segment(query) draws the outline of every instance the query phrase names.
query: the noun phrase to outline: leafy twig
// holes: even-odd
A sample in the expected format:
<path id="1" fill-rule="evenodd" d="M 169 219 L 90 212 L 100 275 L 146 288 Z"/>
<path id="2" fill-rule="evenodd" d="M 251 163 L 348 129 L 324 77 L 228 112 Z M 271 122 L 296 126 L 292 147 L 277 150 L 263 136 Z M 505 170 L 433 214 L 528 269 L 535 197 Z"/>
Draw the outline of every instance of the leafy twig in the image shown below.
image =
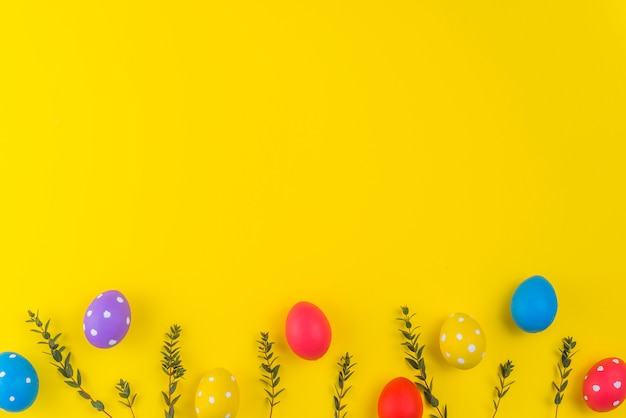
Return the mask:
<path id="1" fill-rule="evenodd" d="M 351 363 L 352 356 L 346 351 L 346 355 L 341 357 L 340 362 L 336 364 L 341 368 L 338 375 L 337 385 L 335 387 L 336 394 L 333 398 L 335 411 L 334 412 L 334 418 L 345 418 L 348 412 L 344 412 L 341 416 L 341 411 L 345 409 L 347 405 L 345 404 L 342 405 L 342 401 L 352 386 L 345 387 L 345 384 L 349 378 L 353 375 L 354 371 L 352 369 L 357 363 Z"/>
<path id="2" fill-rule="evenodd" d="M 433 383 L 432 377 L 428 382 L 427 378 L 425 361 L 423 357 L 423 352 L 425 345 L 420 346 L 419 341 L 420 334 L 415 332 L 420 326 L 413 327 L 411 320 L 415 314 L 410 314 L 410 309 L 406 306 L 401 306 L 403 317 L 397 319 L 403 323 L 404 329 L 399 330 L 406 341 L 401 344 L 408 349 L 405 353 L 408 357 L 404 358 L 412 368 L 419 373 L 415 376 L 419 381 L 414 382 L 422 391 L 426 400 L 431 406 L 437 410 L 439 417 L 435 415 L 431 414 L 431 418 L 447 418 L 447 405 L 444 404 L 443 411 L 439 408 L 440 402 L 432 393 Z"/>
<path id="3" fill-rule="evenodd" d="M 68 350 L 65 356 L 66 347 L 62 346 L 58 343 L 59 337 L 63 334 L 59 333 L 53 337 L 49 331 L 50 319 L 43 323 L 39 316 L 39 312 L 35 313 L 28 311 L 29 319 L 25 322 L 30 323 L 34 323 L 36 328 L 31 329 L 31 331 L 41 335 L 43 341 L 39 341 L 38 344 L 47 345 L 50 351 L 48 354 L 52 355 L 53 360 L 52 364 L 56 367 L 61 375 L 66 379 L 65 383 L 72 388 L 76 389 L 79 395 L 90 402 L 93 408 L 112 418 L 112 417 L 105 409 L 103 402 L 96 400 L 83 388 L 81 374 L 78 368 L 74 374 L 74 369 L 71 363 L 71 354 Z"/>
<path id="4" fill-rule="evenodd" d="M 506 384 L 506 380 L 510 375 L 514 369 L 514 365 L 511 360 L 507 360 L 507 362 L 499 365 L 499 379 L 500 387 L 495 387 L 497 396 L 497 403 L 495 400 L 493 401 L 495 410 L 492 418 L 494 418 L 499 408 L 500 403 L 502 399 L 508 392 L 512 384 L 516 382 L 513 381 Z"/>
<path id="5" fill-rule="evenodd" d="M 263 360 L 261 367 L 263 371 L 261 381 L 267 386 L 264 390 L 267 396 L 267 400 L 270 406 L 269 418 L 272 417 L 274 407 L 280 403 L 276 398 L 284 391 L 284 387 L 279 389 L 280 377 L 278 376 L 280 365 L 276 363 L 278 359 L 272 351 L 274 342 L 269 341 L 269 332 L 260 332 L 261 339 L 257 340 L 258 345 L 259 358 Z"/>
<path id="6" fill-rule="evenodd" d="M 167 339 L 164 343 L 162 354 L 163 355 L 162 366 L 162 370 L 168 377 L 168 388 L 167 392 L 162 392 L 163 398 L 167 408 L 165 411 L 165 418 L 174 418 L 175 411 L 174 407 L 181 395 L 174 396 L 179 380 L 182 379 L 186 371 L 181 362 L 179 342 L 178 340 L 180 336 L 182 329 L 179 325 L 175 324 L 170 327 L 170 332 L 165 334 Z"/>
<path id="7" fill-rule="evenodd" d="M 132 394 L 131 391 L 130 384 L 122 379 L 120 379 L 119 383 L 116 385 L 120 398 L 124 399 L 124 401 L 118 401 L 129 408 L 133 418 L 135 418 L 133 407 L 137 394 Z"/>
<path id="8" fill-rule="evenodd" d="M 573 337 L 567 337 L 562 339 L 563 347 L 559 350 L 561 354 L 560 363 L 557 364 L 560 376 L 560 384 L 553 382 L 553 386 L 556 390 L 554 402 L 556 405 L 555 418 L 558 416 L 558 412 L 559 406 L 562 402 L 564 397 L 564 392 L 568 385 L 568 381 L 567 379 L 572 370 L 571 365 L 571 359 L 577 353 L 571 351 L 576 347 L 576 343 L 573 339 Z"/>

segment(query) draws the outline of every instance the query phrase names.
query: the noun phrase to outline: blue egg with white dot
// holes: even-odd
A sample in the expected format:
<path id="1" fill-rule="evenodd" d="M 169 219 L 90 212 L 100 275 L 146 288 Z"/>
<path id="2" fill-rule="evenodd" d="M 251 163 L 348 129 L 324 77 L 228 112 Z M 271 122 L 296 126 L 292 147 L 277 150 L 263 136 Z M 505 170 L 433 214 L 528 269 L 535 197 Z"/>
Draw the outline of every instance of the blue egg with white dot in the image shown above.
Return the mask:
<path id="1" fill-rule="evenodd" d="M 556 316 L 558 304 L 556 293 L 551 283 L 543 276 L 536 275 L 528 278 L 521 283 L 514 292 L 511 302 L 511 310 L 512 318 L 519 328 L 528 333 L 535 333 L 540 332 L 548 328 L 553 322 Z"/>
<path id="2" fill-rule="evenodd" d="M 39 387 L 39 380 L 36 372 L 34 368 L 28 360 L 19 354 L 12 352 L 4 352 L 0 354 L 0 409 L 10 412 L 20 412 L 30 407 L 34 402 L 37 396 Z"/>

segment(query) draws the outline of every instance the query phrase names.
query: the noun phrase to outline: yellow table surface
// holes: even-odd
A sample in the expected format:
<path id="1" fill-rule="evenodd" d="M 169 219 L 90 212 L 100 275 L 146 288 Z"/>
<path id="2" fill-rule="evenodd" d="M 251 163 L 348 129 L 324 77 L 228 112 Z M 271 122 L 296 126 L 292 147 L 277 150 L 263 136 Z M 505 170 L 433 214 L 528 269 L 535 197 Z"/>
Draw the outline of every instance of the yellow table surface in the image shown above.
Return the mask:
<path id="1" fill-rule="evenodd" d="M 267 330 L 281 365 L 283 392 L 273 417 L 308 418 L 333 417 L 332 395 L 340 357 L 348 350 L 357 364 L 346 401 L 349 418 L 375 418 L 378 394 L 389 379 L 415 374 L 404 361 L 397 319 L 401 304 L 415 311 L 436 396 L 449 407 L 449 418 L 492 417 L 498 364 L 513 359 L 515 384 L 502 403 L 498 417 L 554 417 L 552 380 L 556 380 L 561 338 L 574 335 L 579 348 L 559 417 L 594 417 L 581 398 L 584 371 L 606 356 L 626 357 L 626 337 L 622 323 L 625 285 L 626 7 L 622 0 L 574 1 L 233 1 L 76 1 L 10 0 L 0 2 L 0 274 L 2 287 L 0 351 L 18 351 L 33 363 L 41 379 L 38 399 L 22 417 L 103 417 L 65 385 L 25 322 L 28 309 L 38 310 L 70 350 L 88 391 L 104 402 L 113 417 L 130 417 L 113 388 L 120 377 L 128 380 L 137 394 L 136 418 L 162 416 L 166 376 L 160 371 L 161 345 L 169 325 L 180 323 L 183 363 L 187 369 L 176 417 L 194 417 L 194 392 L 200 378 L 213 367 L 224 367 L 238 377 L 241 401 L 238 417 L 260 418 L 269 416 L 261 382 L 256 340 Z M 85 308 L 99 292 L 120 289 L 130 301 L 133 319 L 129 335 L 115 348 L 103 350 L 88 345 L 81 328 Z M 538 334 L 525 334 L 514 325 L 507 309 L 516 284 L 535 273 L 546 276 L 558 291 L 559 311 L 552 327 Z M 290 351 L 283 332 L 288 308 L 302 299 L 319 305 L 331 323 L 334 338 L 327 354 L 317 361 L 301 360 Z M 487 356 L 477 367 L 463 372 L 446 365 L 439 352 L 437 337 L 444 319 L 455 311 L 474 315 L 487 336 Z M 624 416 L 621 408 L 605 416 Z"/>

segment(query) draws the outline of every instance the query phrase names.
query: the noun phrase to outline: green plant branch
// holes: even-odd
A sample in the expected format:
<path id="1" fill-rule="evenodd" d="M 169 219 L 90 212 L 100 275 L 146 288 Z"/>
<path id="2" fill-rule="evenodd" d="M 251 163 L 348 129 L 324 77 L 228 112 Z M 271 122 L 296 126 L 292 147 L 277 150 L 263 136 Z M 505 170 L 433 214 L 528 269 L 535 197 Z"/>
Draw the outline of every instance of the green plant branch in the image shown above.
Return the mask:
<path id="1" fill-rule="evenodd" d="M 59 337 L 63 334 L 59 333 L 53 337 L 49 331 L 50 319 L 43 323 L 39 316 L 39 312 L 35 313 L 29 310 L 27 323 L 34 323 L 36 328 L 31 329 L 31 331 L 41 335 L 43 341 L 39 341 L 38 344 L 47 345 L 50 352 L 46 353 L 52 356 L 53 360 L 52 364 L 56 367 L 60 374 L 66 379 L 65 383 L 72 388 L 76 389 L 79 395 L 90 402 L 93 408 L 112 418 L 112 417 L 105 409 L 104 404 L 100 401 L 93 398 L 82 386 L 82 378 L 79 368 L 74 373 L 74 369 L 71 363 L 71 354 L 68 350 L 65 356 L 66 347 L 62 346 L 58 343 Z"/>
<path id="2" fill-rule="evenodd" d="M 555 414 L 555 418 L 559 417 L 558 416 L 559 405 L 562 403 L 564 397 L 564 393 L 568 385 L 568 381 L 567 379 L 572 370 L 571 365 L 571 359 L 577 353 L 571 351 L 576 347 L 576 343 L 573 339 L 573 337 L 567 337 L 562 339 L 563 346 L 558 350 L 561 354 L 560 362 L 557 365 L 560 377 L 560 383 L 552 382 L 553 386 L 556 391 L 554 402 L 556 406 Z"/>
<path id="3" fill-rule="evenodd" d="M 261 339 L 257 340 L 258 346 L 259 357 L 262 361 L 261 368 L 263 371 L 261 380 L 266 386 L 265 391 L 270 408 L 269 417 L 271 418 L 273 413 L 274 407 L 280 403 L 276 398 L 284 391 L 284 387 L 279 389 L 280 378 L 278 375 L 280 367 L 277 363 L 278 357 L 275 357 L 272 351 L 274 342 L 269 341 L 269 332 L 260 332 Z"/>
<path id="4" fill-rule="evenodd" d="M 345 384 L 354 372 L 352 369 L 357 363 L 351 363 L 352 357 L 347 351 L 344 357 L 343 355 L 337 364 L 340 368 L 338 376 L 337 384 L 335 387 L 335 395 L 333 398 L 335 411 L 334 412 L 334 418 L 345 418 L 347 411 L 341 415 L 341 411 L 345 409 L 347 405 L 342 403 L 343 399 L 352 387 L 352 386 L 345 387 Z"/>
<path id="5" fill-rule="evenodd" d="M 119 382 L 116 386 L 119 396 L 125 401 L 118 401 L 130 409 L 131 414 L 133 418 L 135 418 L 135 414 L 133 408 L 134 403 L 137 395 L 131 393 L 130 384 L 122 379 L 121 378 Z"/>
<path id="6" fill-rule="evenodd" d="M 410 366 L 419 373 L 415 377 L 418 379 L 414 383 L 423 393 L 426 400 L 431 406 L 437 410 L 439 416 L 431 414 L 431 418 L 447 418 L 447 405 L 444 405 L 443 412 L 440 408 L 440 402 L 434 395 L 432 391 L 433 387 L 433 382 L 432 378 L 428 382 L 425 361 L 423 357 L 423 351 L 426 345 L 420 345 L 419 340 L 420 334 L 416 332 L 419 326 L 414 327 L 411 321 L 415 314 L 411 314 L 408 306 L 402 306 L 401 309 L 403 317 L 396 319 L 403 323 L 404 328 L 399 330 L 405 340 L 401 345 L 407 348 L 405 359 Z"/>
<path id="7" fill-rule="evenodd" d="M 175 324 L 170 327 L 169 332 L 165 334 L 167 338 L 164 342 L 163 350 L 161 353 L 163 357 L 162 362 L 162 370 L 168 377 L 168 387 L 167 392 L 161 392 L 165 403 L 167 407 L 165 411 L 165 418 L 174 418 L 175 412 L 174 407 L 181 395 L 174 396 L 175 394 L 179 380 L 183 378 L 186 371 L 182 364 L 180 353 L 179 340 L 182 329 L 179 325 Z"/>
<path id="8" fill-rule="evenodd" d="M 506 380 L 511 374 L 514 368 L 514 364 L 511 360 L 507 360 L 507 362 L 499 365 L 499 373 L 498 377 L 500 386 L 499 387 L 495 387 L 497 396 L 497 403 L 495 400 L 493 401 L 495 410 L 492 418 L 496 418 L 495 417 L 499 409 L 500 403 L 502 399 L 508 392 L 512 384 L 515 383 L 514 381 L 507 383 Z"/>

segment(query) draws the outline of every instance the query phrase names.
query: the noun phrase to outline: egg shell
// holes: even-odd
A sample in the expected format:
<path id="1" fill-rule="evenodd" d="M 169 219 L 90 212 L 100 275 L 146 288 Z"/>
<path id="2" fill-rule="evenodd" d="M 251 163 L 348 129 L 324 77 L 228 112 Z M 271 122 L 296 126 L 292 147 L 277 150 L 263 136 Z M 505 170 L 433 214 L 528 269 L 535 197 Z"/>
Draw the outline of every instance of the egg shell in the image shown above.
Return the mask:
<path id="1" fill-rule="evenodd" d="M 381 391 L 378 401 L 378 418 L 421 418 L 423 413 L 423 403 L 421 395 L 415 384 L 405 377 L 397 377 L 388 382 Z"/>
<path id="2" fill-rule="evenodd" d="M 550 326 L 556 317 L 558 306 L 557 296 L 553 286 L 544 276 L 532 276 L 522 282 L 515 291 L 512 298 L 510 307 L 512 318 L 519 328 L 526 332 L 533 333 L 541 332 Z"/>
<path id="3" fill-rule="evenodd" d="M 474 367 L 479 364 L 486 354 L 486 337 L 479 323 L 472 316 L 462 313 L 454 313 L 444 321 L 440 333 L 440 350 L 446 362 L 455 367 L 461 369 L 469 369 Z"/>
<path id="4" fill-rule="evenodd" d="M 296 304 L 291 308 L 287 316 L 285 329 L 287 342 L 292 351 L 301 358 L 309 360 L 316 360 L 322 357 L 328 350 L 330 346 L 332 335 L 330 324 L 327 318 L 324 314 L 321 309 L 312 303 L 303 301 Z"/>
<path id="5" fill-rule="evenodd" d="M 240 397 L 238 386 L 236 379 L 230 372 L 221 367 L 210 370 L 200 381 L 197 387 L 195 399 L 195 408 L 198 418 L 235 418 L 239 408 Z"/>
<path id="6" fill-rule="evenodd" d="M 626 364 L 620 358 L 614 357 L 606 358 L 598 362 L 592 366 L 584 377 L 582 391 L 584 400 L 588 407 L 597 412 L 606 412 L 614 409 L 623 403 L 626 398 Z"/>
<path id="7" fill-rule="evenodd" d="M 110 348 L 115 346 L 120 343 L 127 334 L 131 323 L 131 313 L 128 301 L 122 293 L 116 290 L 109 290 L 98 295 L 89 305 L 84 315 L 83 328 L 84 333 L 88 341 L 94 346 L 100 348 Z"/>
<path id="8" fill-rule="evenodd" d="M 17 353 L 9 352 L 4 352 L 0 354 L 0 409 L 10 412 L 20 412 L 30 407 L 34 402 L 38 394 L 39 384 L 38 376 L 32 364 L 25 358 Z"/>

